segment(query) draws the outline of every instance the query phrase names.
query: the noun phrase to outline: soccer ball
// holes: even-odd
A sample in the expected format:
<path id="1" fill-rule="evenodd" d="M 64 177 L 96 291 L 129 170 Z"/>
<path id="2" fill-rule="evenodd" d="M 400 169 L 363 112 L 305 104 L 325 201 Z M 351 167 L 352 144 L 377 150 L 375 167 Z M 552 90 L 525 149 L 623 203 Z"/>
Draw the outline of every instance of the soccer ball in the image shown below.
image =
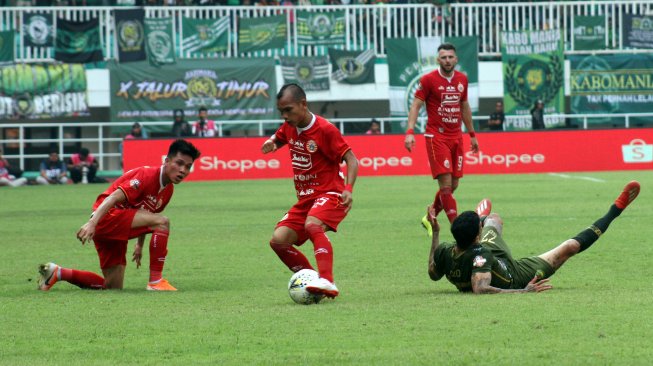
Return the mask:
<path id="1" fill-rule="evenodd" d="M 319 275 L 316 271 L 309 269 L 302 269 L 292 275 L 288 285 L 288 289 L 290 297 L 296 303 L 305 305 L 316 304 L 320 302 L 324 296 L 309 293 L 306 288 L 309 282 L 318 279 Z"/>

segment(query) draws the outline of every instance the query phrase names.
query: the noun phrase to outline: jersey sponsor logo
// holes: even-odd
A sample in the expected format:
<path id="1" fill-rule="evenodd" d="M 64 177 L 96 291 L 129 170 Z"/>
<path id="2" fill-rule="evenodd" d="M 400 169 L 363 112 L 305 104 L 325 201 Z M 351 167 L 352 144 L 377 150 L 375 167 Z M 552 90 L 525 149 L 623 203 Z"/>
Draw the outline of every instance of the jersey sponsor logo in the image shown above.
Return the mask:
<path id="1" fill-rule="evenodd" d="M 317 174 L 295 174 L 294 176 L 294 180 L 296 181 L 300 181 L 302 182 L 314 179 L 317 179 Z"/>
<path id="2" fill-rule="evenodd" d="M 136 190 L 138 190 L 140 186 L 140 181 L 137 179 L 132 179 L 130 182 L 130 187 Z"/>
<path id="3" fill-rule="evenodd" d="M 461 98 L 460 94 L 456 93 L 442 93 L 442 102 L 441 100 L 442 105 L 449 104 L 458 104 Z"/>
<path id="4" fill-rule="evenodd" d="M 444 90 L 445 89 L 444 86 L 442 86 L 442 85 L 438 87 L 438 90 Z"/>
<path id="5" fill-rule="evenodd" d="M 291 149 L 291 159 L 293 168 L 296 168 L 302 170 L 309 170 L 312 166 L 311 155 L 297 151 Z"/>
<path id="6" fill-rule="evenodd" d="M 449 92 L 455 92 L 455 88 L 451 85 L 449 85 L 446 87 L 446 91 Z"/>
<path id="7" fill-rule="evenodd" d="M 305 190 L 301 190 L 297 191 L 297 195 L 300 197 L 302 197 L 314 194 L 316 192 L 312 189 L 307 189 Z"/>
<path id="8" fill-rule="evenodd" d="M 290 141 L 291 146 L 292 146 L 297 149 L 302 150 L 304 150 L 304 146 L 305 146 L 303 142 L 298 140 L 293 142 L 292 138 Z"/>
<path id="9" fill-rule="evenodd" d="M 473 266 L 479 268 L 481 268 L 487 261 L 484 257 L 479 255 L 480 256 L 476 256 L 473 260 Z"/>
<path id="10" fill-rule="evenodd" d="M 314 140 L 309 140 L 306 144 L 306 148 L 310 153 L 314 153 L 318 150 L 318 146 Z"/>

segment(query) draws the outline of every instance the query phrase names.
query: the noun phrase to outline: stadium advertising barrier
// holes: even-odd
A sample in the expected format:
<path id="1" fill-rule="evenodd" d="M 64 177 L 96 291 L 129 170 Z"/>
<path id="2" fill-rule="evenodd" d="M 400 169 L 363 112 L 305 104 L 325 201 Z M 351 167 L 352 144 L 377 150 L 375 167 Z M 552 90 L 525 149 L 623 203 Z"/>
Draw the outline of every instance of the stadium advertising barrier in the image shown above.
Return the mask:
<path id="1" fill-rule="evenodd" d="M 653 129 L 621 129 L 616 130 L 517 132 L 477 133 L 482 152 L 476 155 L 469 152 L 465 154 L 465 174 L 538 173 L 653 169 Z M 222 138 L 190 139 L 203 153 L 188 180 L 215 180 L 281 178 L 292 178 L 292 171 L 287 147 L 270 154 L 261 154 L 260 148 L 266 138 Z M 415 151 L 411 153 L 404 149 L 404 135 L 345 136 L 359 160 L 359 176 L 415 175 L 429 175 L 430 171 L 426 155 L 423 137 L 419 135 Z M 172 140 L 132 140 L 124 140 L 124 169 L 128 170 L 139 166 L 160 164 Z M 469 138 L 465 135 L 464 145 L 469 148 Z"/>

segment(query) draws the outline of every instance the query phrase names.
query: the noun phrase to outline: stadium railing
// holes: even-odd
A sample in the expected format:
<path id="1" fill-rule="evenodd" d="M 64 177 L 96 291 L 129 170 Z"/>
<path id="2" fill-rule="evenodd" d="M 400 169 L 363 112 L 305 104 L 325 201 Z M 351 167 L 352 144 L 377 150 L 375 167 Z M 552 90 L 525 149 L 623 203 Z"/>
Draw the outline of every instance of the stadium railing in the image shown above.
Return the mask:
<path id="1" fill-rule="evenodd" d="M 560 28 L 565 41 L 565 53 L 628 53 L 647 52 L 647 50 L 625 48 L 622 26 L 625 14 L 646 15 L 653 13 L 653 0 L 618 0 L 601 2 L 589 1 L 548 1 L 521 3 L 456 3 L 444 5 L 421 4 L 343 5 L 297 7 L 279 6 L 209 6 L 195 7 L 149 6 L 144 8 L 146 17 L 174 17 L 174 34 L 178 46 L 181 33 L 180 26 L 183 17 L 198 18 L 209 18 L 230 17 L 229 38 L 229 48 L 225 53 L 204 55 L 204 57 L 244 57 L 305 56 L 324 55 L 327 47 L 298 45 L 296 19 L 298 10 L 314 12 L 346 11 L 345 42 L 344 49 L 351 50 L 374 49 L 377 57 L 385 57 L 385 38 L 396 38 L 438 36 L 464 36 L 475 35 L 479 37 L 479 57 L 500 57 L 500 39 L 502 30 L 540 30 Z M 54 19 L 81 20 L 99 18 L 105 59 L 115 59 L 114 23 L 111 12 L 115 9 L 129 9 L 125 7 L 4 7 L 0 9 L 0 30 L 17 30 L 17 62 L 53 61 L 53 47 L 44 48 L 27 47 L 24 43 L 24 33 L 23 20 L 26 13 L 54 14 Z M 238 47 L 238 19 L 245 17 L 260 17 L 286 14 L 288 40 L 285 49 L 246 53 L 240 53 Z M 605 15 L 605 34 L 604 50 L 578 51 L 573 50 L 574 15 Z M 177 56 L 181 58 L 189 56 L 178 47 Z"/>

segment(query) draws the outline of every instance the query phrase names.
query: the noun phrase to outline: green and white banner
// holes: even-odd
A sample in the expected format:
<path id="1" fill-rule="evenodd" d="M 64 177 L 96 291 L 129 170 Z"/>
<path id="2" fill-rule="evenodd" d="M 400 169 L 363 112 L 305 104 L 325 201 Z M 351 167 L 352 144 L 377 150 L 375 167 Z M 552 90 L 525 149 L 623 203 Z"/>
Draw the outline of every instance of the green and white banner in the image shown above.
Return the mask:
<path id="1" fill-rule="evenodd" d="M 87 88 L 86 72 L 82 64 L 49 64 L 14 64 L 3 66 L 0 70 L 0 119 L 42 119 L 60 117 L 76 117 L 89 115 L 86 92 Z"/>
<path id="2" fill-rule="evenodd" d="M 276 49 L 285 48 L 287 41 L 287 32 L 286 16 L 285 15 L 256 18 L 239 18 L 239 33 L 238 43 L 239 53 L 262 51 L 270 49 Z"/>
<path id="3" fill-rule="evenodd" d="M 623 14 L 622 31 L 623 43 L 625 47 L 628 47 L 649 49 L 653 48 L 653 16 L 641 16 L 630 14 Z"/>
<path id="4" fill-rule="evenodd" d="M 321 91 L 330 90 L 329 76 L 330 74 L 330 66 L 327 56 L 320 57 L 279 57 L 285 84 L 290 83 L 295 83 L 299 85 L 306 91 Z"/>
<path id="5" fill-rule="evenodd" d="M 606 21 L 605 16 L 601 15 L 597 16 L 574 16 L 573 39 L 573 50 L 593 50 L 604 49 L 606 44 Z"/>
<path id="6" fill-rule="evenodd" d="M 297 32 L 297 40 L 299 45 L 336 45 L 345 44 L 345 31 L 346 27 L 345 20 L 345 11 L 315 12 L 311 12 L 303 10 L 298 10 L 296 22 Z"/>
<path id="7" fill-rule="evenodd" d="M 624 55 L 569 56 L 571 67 L 570 85 L 571 89 L 571 112 L 583 114 L 638 113 L 653 113 L 653 54 L 631 54 Z M 588 119 L 588 123 L 604 123 L 610 120 Z"/>
<path id="8" fill-rule="evenodd" d="M 440 37 L 422 37 L 416 38 L 386 39 L 386 48 L 388 56 L 390 107 L 391 116 L 406 117 L 413 101 L 415 92 L 419 84 L 420 79 L 426 74 L 433 71 L 439 67 L 437 60 L 438 53 L 437 49 L 445 40 Z M 473 112 L 478 111 L 479 86 L 478 81 L 478 52 L 477 37 L 450 37 L 445 41 L 454 44 L 459 61 L 456 70 L 463 72 L 467 75 L 469 83 L 468 90 L 468 101 Z M 405 127 L 405 122 L 391 126 L 393 131 L 403 131 Z M 420 111 L 420 116 L 426 117 L 426 111 L 424 107 Z"/>
<path id="9" fill-rule="evenodd" d="M 564 118 L 557 115 L 564 113 L 564 65 L 563 44 L 560 29 L 537 31 L 507 31 L 502 33 L 502 53 L 504 88 L 504 110 L 506 115 L 522 117 L 507 119 L 504 126 L 505 130 L 525 130 L 533 128 L 530 111 L 538 100 L 543 101 L 545 106 L 544 110 L 545 128 L 564 126 Z"/>
<path id="10" fill-rule="evenodd" d="M 114 9 L 116 42 L 118 50 L 118 60 L 121 62 L 130 62 L 146 60 L 146 49 L 144 23 L 144 9 Z"/>
<path id="11" fill-rule="evenodd" d="M 370 49 L 365 51 L 347 51 L 330 48 L 328 51 L 332 67 L 332 76 L 335 81 L 350 84 L 362 84 L 375 82 L 375 72 L 374 67 L 376 58 L 374 50 Z"/>
<path id="12" fill-rule="evenodd" d="M 54 32 L 53 23 L 53 18 L 52 14 L 42 13 L 25 13 L 23 16 L 23 42 L 26 47 L 53 47 Z"/>
<path id="13" fill-rule="evenodd" d="M 228 49 L 228 44 L 230 17 L 224 17 L 217 19 L 197 19 L 184 17 L 182 31 L 181 51 L 183 55 L 191 57 L 224 52 Z"/>
<path id="14" fill-rule="evenodd" d="M 14 62 L 15 52 L 15 47 L 14 43 L 15 33 L 12 29 L 8 31 L 0 31 L 0 63 L 10 62 Z"/>
<path id="15" fill-rule="evenodd" d="M 172 29 L 172 18 L 157 18 L 155 19 L 145 19 L 146 47 L 149 61 L 152 66 L 157 66 L 176 63 L 175 56 L 175 46 Z"/>
<path id="16" fill-rule="evenodd" d="M 171 120 L 175 109 L 182 109 L 188 117 L 196 115 L 199 107 L 207 107 L 209 116 L 221 120 L 272 119 L 276 117 L 276 79 L 274 58 L 234 59 L 186 60 L 175 65 L 164 65 L 158 68 L 153 68 L 146 62 L 120 64 L 113 62 L 109 63 L 111 98 L 111 120 L 117 121 L 152 120 L 156 121 Z"/>

